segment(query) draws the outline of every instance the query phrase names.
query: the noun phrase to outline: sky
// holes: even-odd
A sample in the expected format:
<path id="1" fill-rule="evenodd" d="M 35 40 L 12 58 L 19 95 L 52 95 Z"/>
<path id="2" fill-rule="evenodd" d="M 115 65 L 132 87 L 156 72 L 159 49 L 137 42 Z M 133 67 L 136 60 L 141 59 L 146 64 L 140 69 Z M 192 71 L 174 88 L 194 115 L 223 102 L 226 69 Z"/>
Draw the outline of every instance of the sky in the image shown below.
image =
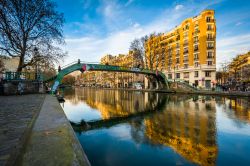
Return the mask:
<path id="1" fill-rule="evenodd" d="M 250 49 L 250 0 L 54 0 L 57 4 L 57 10 L 63 13 L 65 18 L 64 32 L 65 40 L 65 45 L 62 46 L 64 50 L 68 52 L 68 56 L 64 60 L 61 65 L 67 64 L 80 59 L 87 62 L 99 62 L 101 57 L 107 54 L 117 55 L 118 53 L 124 54 L 128 53 L 130 43 L 135 39 L 154 32 L 162 32 L 164 33 L 169 31 L 179 24 L 186 18 L 195 16 L 205 9 L 211 9 L 215 10 L 215 15 L 217 30 L 216 48 L 217 64 L 218 69 L 223 62 L 228 62 L 238 54 L 247 53 Z"/>

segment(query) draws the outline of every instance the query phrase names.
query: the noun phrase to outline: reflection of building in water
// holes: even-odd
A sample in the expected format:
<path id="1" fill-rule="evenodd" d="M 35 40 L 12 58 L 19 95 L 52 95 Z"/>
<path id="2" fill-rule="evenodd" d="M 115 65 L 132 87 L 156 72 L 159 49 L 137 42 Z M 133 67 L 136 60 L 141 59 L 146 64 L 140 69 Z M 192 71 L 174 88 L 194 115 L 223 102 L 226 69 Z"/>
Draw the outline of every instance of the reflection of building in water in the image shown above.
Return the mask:
<path id="1" fill-rule="evenodd" d="M 170 147 L 185 158 L 197 164 L 204 165 L 215 165 L 217 153 L 216 136 L 216 132 L 215 101 L 203 98 L 196 99 L 190 100 L 184 100 L 179 96 L 174 96 L 171 101 L 166 107 L 164 111 L 158 114 L 155 114 L 152 118 L 145 120 L 145 133 L 149 139 L 152 143 L 157 144 L 162 144 Z"/>
<path id="2" fill-rule="evenodd" d="M 230 99 L 229 103 L 229 107 L 233 109 L 234 111 L 235 116 L 239 119 L 243 121 L 245 121 L 249 123 L 250 123 L 250 104 L 249 99 L 237 98 L 232 98 L 234 99 Z"/>
<path id="3" fill-rule="evenodd" d="M 236 118 L 238 119 L 245 122 L 250 123 L 250 102 L 249 98 L 234 98 L 218 97 L 217 96 L 216 101 L 218 107 L 223 107 L 223 112 L 225 112 L 231 120 L 232 119 Z"/>
<path id="4" fill-rule="evenodd" d="M 75 92 L 69 95 L 68 92 L 65 92 L 65 99 L 68 100 L 74 104 L 78 103 L 78 102 L 82 101 L 86 102 L 89 106 L 96 109 L 101 112 L 102 118 L 104 119 L 108 119 L 111 117 L 115 117 L 128 116 L 128 115 L 140 112 L 146 111 L 147 109 L 151 109 L 155 107 L 157 105 L 158 99 L 158 94 L 145 92 L 145 93 L 140 92 L 128 91 L 124 91 L 104 90 L 98 89 L 98 90 L 90 88 L 83 88 L 77 89 L 76 87 Z M 69 96 L 74 96 L 72 97 Z"/>

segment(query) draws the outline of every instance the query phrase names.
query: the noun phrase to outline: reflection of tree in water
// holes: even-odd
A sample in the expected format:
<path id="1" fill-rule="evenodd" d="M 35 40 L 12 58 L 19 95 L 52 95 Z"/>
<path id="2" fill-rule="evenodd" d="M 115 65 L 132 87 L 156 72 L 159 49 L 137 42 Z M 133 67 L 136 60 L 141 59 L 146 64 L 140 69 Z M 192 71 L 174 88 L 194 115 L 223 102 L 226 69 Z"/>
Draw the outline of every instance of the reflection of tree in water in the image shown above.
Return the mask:
<path id="1" fill-rule="evenodd" d="M 143 122 L 141 118 L 137 118 L 139 119 L 135 119 L 128 123 L 131 125 L 131 135 L 135 142 L 140 144 L 141 143 L 145 142 L 146 140 L 146 138 L 144 134 L 145 127 Z"/>

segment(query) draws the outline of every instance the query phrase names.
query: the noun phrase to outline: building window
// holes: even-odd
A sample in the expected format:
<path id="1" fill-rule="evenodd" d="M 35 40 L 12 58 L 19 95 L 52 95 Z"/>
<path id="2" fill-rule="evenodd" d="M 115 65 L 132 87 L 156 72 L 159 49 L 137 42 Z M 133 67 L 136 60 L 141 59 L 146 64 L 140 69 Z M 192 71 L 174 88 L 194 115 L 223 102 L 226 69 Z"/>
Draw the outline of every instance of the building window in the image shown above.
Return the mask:
<path id="1" fill-rule="evenodd" d="M 199 77 L 199 71 L 195 71 L 195 77 Z"/>
<path id="2" fill-rule="evenodd" d="M 199 67 L 199 63 L 197 62 L 195 62 L 195 67 Z"/>
<path id="3" fill-rule="evenodd" d="M 186 48 L 188 47 L 184 48 L 184 53 L 183 51 L 184 54 L 188 53 L 188 48 Z"/>
<path id="4" fill-rule="evenodd" d="M 184 78 L 189 78 L 189 73 L 187 72 L 184 73 Z"/>
<path id="5" fill-rule="evenodd" d="M 209 24 L 207 27 L 207 30 L 212 30 L 212 25 Z"/>
<path id="6" fill-rule="evenodd" d="M 179 58 L 176 58 L 176 63 L 179 64 Z"/>
<path id="7" fill-rule="evenodd" d="M 209 71 L 205 71 L 205 77 L 211 77 L 211 72 Z"/>
<path id="8" fill-rule="evenodd" d="M 212 61 L 207 61 L 207 65 L 210 66 L 212 66 L 213 62 L 212 64 Z"/>
<path id="9" fill-rule="evenodd" d="M 179 79 L 180 77 L 180 73 L 176 73 L 176 78 Z"/>
<path id="10" fill-rule="evenodd" d="M 194 47 L 194 51 L 198 51 L 198 45 L 195 45 Z"/>
<path id="11" fill-rule="evenodd" d="M 199 54 L 197 53 L 195 54 L 194 55 L 194 60 L 199 60 Z"/>
<path id="12" fill-rule="evenodd" d="M 189 25 L 184 25 L 186 26 L 182 29 L 184 30 L 188 30 L 189 29 Z"/>
<path id="13" fill-rule="evenodd" d="M 194 40 L 195 43 L 198 42 L 198 36 L 196 36 L 195 35 Z"/>
<path id="14" fill-rule="evenodd" d="M 211 17 L 207 17 L 206 20 L 206 22 L 211 22 Z"/>
<path id="15" fill-rule="evenodd" d="M 188 68 L 188 64 L 184 64 L 184 69 L 187 69 Z"/>
<path id="16" fill-rule="evenodd" d="M 214 46 L 213 42 L 208 42 L 207 44 L 207 48 L 208 48 L 212 49 Z"/>
<path id="17" fill-rule="evenodd" d="M 207 58 L 213 58 L 213 52 L 209 51 L 208 53 L 207 51 Z"/>
<path id="18" fill-rule="evenodd" d="M 179 48 L 180 46 L 180 44 L 178 42 L 176 45 L 176 48 Z"/>
<path id="19" fill-rule="evenodd" d="M 168 74 L 168 78 L 171 79 L 172 79 L 172 74 Z"/>
<path id="20" fill-rule="evenodd" d="M 180 50 L 177 50 L 176 53 L 176 55 L 179 55 L 180 54 Z"/>

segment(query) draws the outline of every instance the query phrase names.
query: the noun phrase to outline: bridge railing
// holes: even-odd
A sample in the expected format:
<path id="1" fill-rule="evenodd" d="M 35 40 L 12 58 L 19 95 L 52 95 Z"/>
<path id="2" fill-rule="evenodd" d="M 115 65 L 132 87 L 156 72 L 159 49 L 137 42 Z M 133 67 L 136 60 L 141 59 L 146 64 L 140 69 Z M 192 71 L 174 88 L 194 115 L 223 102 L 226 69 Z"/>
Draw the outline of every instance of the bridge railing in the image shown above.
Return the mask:
<path id="1" fill-rule="evenodd" d="M 101 64 L 98 62 L 91 62 L 81 61 L 77 60 L 79 61 L 75 61 L 61 67 L 59 68 L 62 70 L 63 70 L 73 65 L 78 64 L 87 64 L 91 65 L 96 64 L 106 66 L 118 67 L 126 69 L 133 71 L 133 70 L 136 71 L 136 69 L 141 69 L 137 71 L 138 73 L 142 72 L 140 73 L 156 74 L 157 72 L 156 70 L 152 70 L 145 68 L 138 66 L 140 67 L 131 67 L 119 65 L 107 64 Z M 158 74 L 162 76 L 164 80 L 168 81 L 167 80 L 167 78 L 161 71 L 157 71 L 159 72 Z M 57 76 L 56 75 L 50 78 L 44 78 L 44 81 L 47 81 L 52 79 Z"/>
<path id="2" fill-rule="evenodd" d="M 195 90 L 197 90 L 199 89 L 189 84 L 186 80 L 180 79 L 168 79 L 169 82 L 174 82 L 181 83 Z"/>
<path id="3" fill-rule="evenodd" d="M 145 70 L 149 70 L 149 69 L 141 67 L 131 67 L 120 65 L 106 64 L 102 64 L 99 62 L 92 62 L 80 61 L 81 64 L 94 64 L 105 65 L 109 66 L 122 67 L 130 69 L 135 68 L 144 69 Z M 66 65 L 62 66 L 61 65 L 61 70 L 62 70 L 72 65 L 79 63 L 79 61 L 76 61 L 72 62 Z M 153 71 L 155 70 L 150 70 Z"/>

